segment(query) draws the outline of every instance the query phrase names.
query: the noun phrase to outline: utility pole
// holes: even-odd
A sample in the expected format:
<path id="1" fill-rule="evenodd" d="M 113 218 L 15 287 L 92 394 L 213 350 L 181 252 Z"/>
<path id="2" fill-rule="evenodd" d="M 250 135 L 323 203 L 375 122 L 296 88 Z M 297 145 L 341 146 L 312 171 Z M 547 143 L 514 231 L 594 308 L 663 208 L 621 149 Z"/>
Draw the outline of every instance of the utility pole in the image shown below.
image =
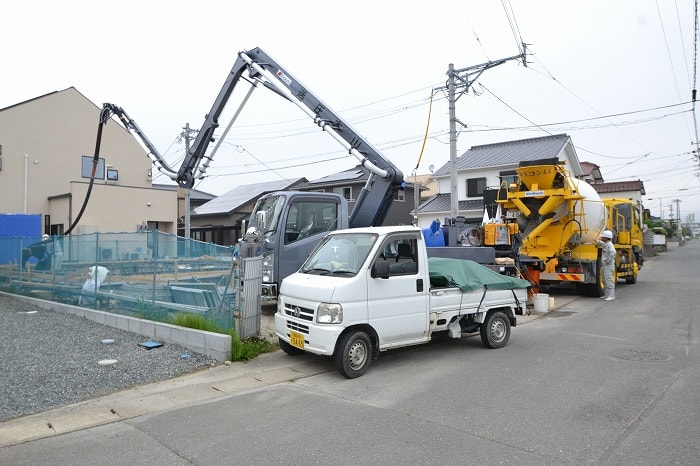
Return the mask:
<path id="1" fill-rule="evenodd" d="M 186 256 L 189 256 L 189 242 L 191 233 L 190 232 L 190 204 L 191 192 L 190 188 L 185 188 L 185 202 L 184 213 L 185 219 L 184 236 L 187 240 L 186 245 Z M 183 132 L 179 135 L 185 142 L 185 153 L 188 154 L 190 147 L 190 140 L 194 138 L 193 134 L 198 132 L 190 128 L 189 123 L 186 123 L 186 126 L 182 128 Z"/>
<path id="2" fill-rule="evenodd" d="M 681 246 L 683 244 L 682 237 L 681 215 L 680 210 L 680 202 L 682 202 L 678 199 L 675 199 L 676 205 L 677 228 L 677 235 L 679 243 Z"/>
<path id="3" fill-rule="evenodd" d="M 450 159 L 451 209 L 451 218 L 458 217 L 457 170 L 456 164 L 457 154 L 457 131 L 456 127 L 458 122 L 463 126 L 467 126 L 457 120 L 455 106 L 457 99 L 468 92 L 471 86 L 480 76 L 486 70 L 505 63 L 511 60 L 516 59 L 522 60 L 522 63 L 527 67 L 526 56 L 526 44 L 522 43 L 522 53 L 517 55 L 460 69 L 455 69 L 453 63 L 449 64 L 448 73 L 447 71 L 448 79 L 446 86 L 448 93 L 450 128 Z"/>

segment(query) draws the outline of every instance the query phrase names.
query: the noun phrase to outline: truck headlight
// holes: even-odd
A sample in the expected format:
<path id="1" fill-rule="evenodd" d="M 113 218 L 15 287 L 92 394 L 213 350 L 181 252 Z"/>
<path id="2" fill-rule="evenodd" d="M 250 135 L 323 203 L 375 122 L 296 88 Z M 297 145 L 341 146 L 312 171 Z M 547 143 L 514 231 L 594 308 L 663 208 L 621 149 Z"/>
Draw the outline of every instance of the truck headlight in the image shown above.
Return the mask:
<path id="1" fill-rule="evenodd" d="M 266 283 L 272 283 L 274 280 L 274 254 L 270 254 L 263 257 L 262 264 L 262 281 Z"/>
<path id="2" fill-rule="evenodd" d="M 321 303 L 318 307 L 316 321 L 321 324 L 335 324 L 342 323 L 343 317 L 343 312 L 341 304 L 333 303 Z"/>

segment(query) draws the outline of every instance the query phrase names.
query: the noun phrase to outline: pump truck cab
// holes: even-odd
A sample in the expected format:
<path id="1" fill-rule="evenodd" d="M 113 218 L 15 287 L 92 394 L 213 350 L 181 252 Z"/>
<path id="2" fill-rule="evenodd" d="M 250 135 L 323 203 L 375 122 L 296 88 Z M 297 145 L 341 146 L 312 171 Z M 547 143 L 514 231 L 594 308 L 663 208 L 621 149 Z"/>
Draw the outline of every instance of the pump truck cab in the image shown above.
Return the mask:
<path id="1" fill-rule="evenodd" d="M 285 278 L 281 285 L 275 317 L 275 332 L 284 351 L 292 356 L 306 352 L 334 357 L 336 370 L 346 378 L 359 377 L 365 373 L 371 361 L 384 350 L 429 342 L 439 332 L 453 338 L 460 338 L 463 334 L 479 332 L 483 345 L 489 348 L 501 348 L 507 344 L 512 326 L 516 326 L 516 315 L 526 314 L 527 288 L 531 285 L 525 280 L 502 275 L 472 261 L 429 256 L 421 229 L 409 226 L 393 227 L 356 228 L 330 232 L 319 244 L 297 272 Z"/>

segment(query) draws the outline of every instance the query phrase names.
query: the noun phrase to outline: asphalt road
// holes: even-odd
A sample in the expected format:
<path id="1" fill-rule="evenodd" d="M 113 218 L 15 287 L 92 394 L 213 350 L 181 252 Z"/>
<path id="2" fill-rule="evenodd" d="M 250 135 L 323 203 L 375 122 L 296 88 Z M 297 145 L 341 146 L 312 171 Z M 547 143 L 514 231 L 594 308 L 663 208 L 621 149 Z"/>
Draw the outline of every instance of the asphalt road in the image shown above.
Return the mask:
<path id="1" fill-rule="evenodd" d="M 636 285 L 618 285 L 617 301 L 605 302 L 596 298 L 579 298 L 544 316 L 514 329 L 507 347 L 497 350 L 484 350 L 478 337 L 444 341 L 386 353 L 361 378 L 347 381 L 334 371 L 332 360 L 305 355 L 297 359 L 277 353 L 238 369 L 263 382 L 271 374 L 265 365 L 281 370 L 288 364 L 287 378 L 268 383 L 246 385 L 214 398 L 200 398 L 96 427 L 0 448 L 0 464 L 123 464 L 129 462 L 155 464 L 577 464 L 697 464 L 700 457 L 700 360 L 698 322 L 700 242 L 692 241 L 647 262 Z M 211 382 L 220 392 L 226 384 Z"/>

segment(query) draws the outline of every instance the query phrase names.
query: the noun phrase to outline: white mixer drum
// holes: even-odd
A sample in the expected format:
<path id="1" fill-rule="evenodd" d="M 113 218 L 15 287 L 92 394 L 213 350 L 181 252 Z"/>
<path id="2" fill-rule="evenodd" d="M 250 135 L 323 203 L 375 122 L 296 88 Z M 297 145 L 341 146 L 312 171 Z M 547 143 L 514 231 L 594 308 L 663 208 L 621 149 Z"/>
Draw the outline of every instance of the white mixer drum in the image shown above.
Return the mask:
<path id="1" fill-rule="evenodd" d="M 576 203 L 575 210 L 575 217 L 581 224 L 582 232 L 580 241 L 583 243 L 592 242 L 598 239 L 600 235 L 605 228 L 606 212 L 604 204 L 595 189 L 589 184 L 584 181 L 574 178 L 569 177 L 567 181 L 573 186 L 584 199 Z M 568 207 L 566 202 L 556 209 L 555 221 L 568 215 Z"/>

